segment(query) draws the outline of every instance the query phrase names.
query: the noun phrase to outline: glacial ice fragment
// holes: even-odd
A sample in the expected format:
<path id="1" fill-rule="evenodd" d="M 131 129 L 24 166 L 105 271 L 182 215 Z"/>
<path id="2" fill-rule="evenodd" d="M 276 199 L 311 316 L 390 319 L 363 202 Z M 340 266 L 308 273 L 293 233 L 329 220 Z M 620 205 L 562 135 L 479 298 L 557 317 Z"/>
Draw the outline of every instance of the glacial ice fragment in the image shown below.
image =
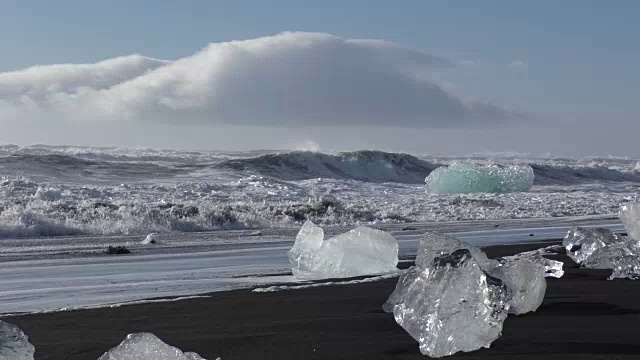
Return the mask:
<path id="1" fill-rule="evenodd" d="M 183 353 L 180 349 L 171 346 L 165 343 L 153 334 L 149 333 L 136 333 L 134 334 L 129 334 L 126 339 L 117 346 L 101 356 L 98 360 L 207 360 L 192 352 Z"/>
<path id="2" fill-rule="evenodd" d="M 567 254 L 583 267 L 597 269 L 612 269 L 613 271 L 609 279 L 618 278 L 625 278 L 636 279 L 640 278 L 640 242 L 630 237 L 624 237 L 613 233 L 606 229 L 586 229 L 577 227 L 570 230 L 563 242 L 566 248 Z"/>
<path id="3" fill-rule="evenodd" d="M 34 360 L 35 348 L 28 340 L 28 338 L 17 326 L 0 320 L 0 359 L 23 360 Z"/>
<path id="4" fill-rule="evenodd" d="M 449 254 L 458 249 L 466 249 L 470 251 L 472 255 L 479 263 L 481 267 L 486 267 L 490 261 L 482 250 L 463 242 L 452 236 L 436 232 L 431 232 L 427 231 L 423 236 L 420 241 L 417 252 L 415 263 L 416 266 L 422 268 L 430 267 L 432 264 L 434 259 L 445 254 Z"/>
<path id="5" fill-rule="evenodd" d="M 498 259 L 494 268 L 489 271 L 490 275 L 502 280 L 509 292 L 509 313 L 516 314 L 521 314 L 536 311 L 543 301 L 546 290 L 545 270 L 544 259 L 540 254 L 528 256 L 513 256 Z"/>
<path id="6" fill-rule="evenodd" d="M 567 255 L 575 261 L 576 263 L 581 264 L 597 250 L 612 244 L 625 242 L 624 240 L 620 235 L 616 234 L 605 228 L 598 228 L 590 229 L 579 227 L 574 227 L 567 233 L 563 240 L 563 244 L 566 250 Z"/>
<path id="7" fill-rule="evenodd" d="M 149 233 L 145 238 L 145 239 L 141 241 L 141 244 L 145 245 L 152 244 L 156 244 L 157 242 L 157 234 L 155 233 Z"/>
<path id="8" fill-rule="evenodd" d="M 419 342 L 420 353 L 433 357 L 442 357 L 461 351 L 471 351 L 488 346 L 501 335 L 502 326 L 509 308 L 507 290 L 502 281 L 485 273 L 468 249 L 459 249 L 451 253 L 434 258 L 432 265 L 424 268 L 414 267 L 402 276 L 392 297 L 399 294 L 392 302 L 395 321 Z"/>
<path id="9" fill-rule="evenodd" d="M 398 243 L 391 235 L 383 231 L 360 226 L 350 231 L 324 241 L 324 234 L 321 228 L 307 220 L 298 234 L 294 245 L 288 254 L 294 276 L 307 279 L 341 278 L 384 273 L 397 270 L 398 256 Z"/>
<path id="10" fill-rule="evenodd" d="M 623 223 L 629 237 L 636 240 L 640 241 L 640 202 L 633 202 L 622 205 L 620 209 L 619 217 L 622 222 Z"/>
<path id="11" fill-rule="evenodd" d="M 431 172 L 425 179 L 426 187 L 428 192 L 442 194 L 471 193 L 494 193 L 525 192 L 529 190 L 533 184 L 535 174 L 529 165 L 504 165 L 492 164 L 484 165 L 455 162 L 446 167 L 440 167 Z"/>

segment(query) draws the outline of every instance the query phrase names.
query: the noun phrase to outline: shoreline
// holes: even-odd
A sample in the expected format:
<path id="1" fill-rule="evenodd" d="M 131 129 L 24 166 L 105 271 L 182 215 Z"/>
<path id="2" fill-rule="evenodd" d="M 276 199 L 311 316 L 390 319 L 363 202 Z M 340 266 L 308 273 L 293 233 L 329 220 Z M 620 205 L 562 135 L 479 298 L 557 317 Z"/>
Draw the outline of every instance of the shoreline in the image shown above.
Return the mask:
<path id="1" fill-rule="evenodd" d="M 378 281 L 345 285 L 330 285 L 310 288 L 258 293 L 248 289 L 211 293 L 205 298 L 127 305 L 116 307 L 3 317 L 2 319 L 18 326 L 26 333 L 36 348 L 36 359 L 95 359 L 122 341 L 128 333 L 152 332 L 164 341 L 185 351 L 194 351 L 209 359 L 299 359 L 425 359 L 419 352 L 417 342 L 395 323 L 393 316 L 382 311 L 381 306 L 395 287 L 397 278 Z M 640 323 L 640 304 L 636 300 L 640 292 L 640 283 L 629 280 L 605 280 L 611 271 L 581 269 L 562 254 L 551 257 L 565 262 L 565 276 L 560 279 L 547 278 L 548 287 L 543 305 L 535 313 L 507 317 L 502 336 L 487 349 L 455 354 L 447 358 L 463 358 L 478 359 L 507 357 L 513 359 L 563 358 L 586 359 L 634 359 L 640 357 L 640 341 L 634 331 Z M 490 246 L 483 249 L 492 257 L 509 255 L 548 245 L 540 244 Z"/>

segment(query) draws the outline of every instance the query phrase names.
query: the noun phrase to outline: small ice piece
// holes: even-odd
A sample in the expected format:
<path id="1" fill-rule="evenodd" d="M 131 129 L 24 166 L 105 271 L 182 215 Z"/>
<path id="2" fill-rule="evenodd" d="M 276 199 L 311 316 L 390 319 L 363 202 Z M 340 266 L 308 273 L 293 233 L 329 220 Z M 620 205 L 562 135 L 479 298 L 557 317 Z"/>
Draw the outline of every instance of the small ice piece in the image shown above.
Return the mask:
<path id="1" fill-rule="evenodd" d="M 608 279 L 612 280 L 616 278 L 626 278 L 635 280 L 640 279 L 640 263 L 637 255 L 624 255 L 622 256 L 618 256 L 614 258 L 610 261 L 613 269 L 612 273 Z"/>
<path id="2" fill-rule="evenodd" d="M 294 245 L 288 254 L 294 276 L 301 278 L 310 279 L 342 278 L 385 273 L 397 270 L 398 256 L 398 243 L 391 235 L 383 231 L 360 226 L 350 231 L 324 241 L 324 234 L 321 228 L 307 220 L 298 234 Z"/>
<path id="3" fill-rule="evenodd" d="M 149 244 L 156 244 L 157 242 L 157 234 L 155 233 L 149 233 L 141 243 L 142 244 L 146 245 Z"/>
<path id="4" fill-rule="evenodd" d="M 127 335 L 127 338 L 116 347 L 103 354 L 98 360 L 207 360 L 192 352 L 183 353 L 180 349 L 170 346 L 151 333 L 136 333 Z"/>
<path id="5" fill-rule="evenodd" d="M 606 229 L 592 229 L 574 228 L 568 233 L 563 242 L 567 250 L 567 254 L 584 267 L 595 269 L 613 269 L 610 279 L 617 278 L 625 278 L 636 279 L 640 278 L 640 242 L 632 238 L 617 235 Z"/>
<path id="6" fill-rule="evenodd" d="M 619 214 L 619 217 L 622 222 L 623 223 L 629 237 L 634 239 L 640 241 L 640 202 L 631 202 L 633 203 L 628 203 L 621 206 Z"/>
<path id="7" fill-rule="evenodd" d="M 396 322 L 418 341 L 421 353 L 433 357 L 442 357 L 461 351 L 471 351 L 488 346 L 501 335 L 502 326 L 509 308 L 507 290 L 502 281 L 485 273 L 468 249 L 458 249 L 452 253 L 436 257 L 431 266 L 424 268 L 415 267 L 409 270 L 399 282 L 395 294 L 401 294 L 391 302 Z"/>
<path id="8" fill-rule="evenodd" d="M 563 262 L 546 258 L 542 255 L 555 255 L 561 248 L 564 252 L 564 246 L 558 245 L 552 246 L 532 251 L 525 252 L 503 258 L 508 260 L 526 257 L 535 262 L 543 266 L 545 277 L 561 278 L 564 274 L 563 267 L 564 263 Z"/>
<path id="9" fill-rule="evenodd" d="M 536 311 L 543 301 L 546 290 L 544 259 L 540 254 L 528 256 L 515 256 L 497 259 L 497 266 L 490 270 L 489 273 L 503 282 L 509 291 L 509 313 L 516 314 L 521 314 Z"/>
<path id="10" fill-rule="evenodd" d="M 543 265 L 544 267 L 545 277 L 549 277 L 560 278 L 564 275 L 563 266 L 563 262 L 555 260 L 549 259 L 543 257 L 543 261 L 544 261 Z"/>
<path id="11" fill-rule="evenodd" d="M 35 348 L 28 340 L 28 338 L 17 326 L 0 320 L 0 359 L 23 360 L 34 360 Z"/>
<path id="12" fill-rule="evenodd" d="M 535 175 L 533 169 L 527 165 L 506 165 L 490 164 L 486 165 L 455 162 L 446 167 L 440 167 L 431 172 L 425 179 L 427 192 L 441 194 L 472 193 L 494 193 L 525 192 L 529 190 L 533 184 Z"/>
<path id="13" fill-rule="evenodd" d="M 575 261 L 576 263 L 581 264 L 597 250 L 614 243 L 621 243 L 625 241 L 620 235 L 612 233 L 610 230 L 603 228 L 598 228 L 590 229 L 579 227 L 573 227 L 567 234 L 563 240 L 563 244 L 566 250 L 567 255 Z"/>

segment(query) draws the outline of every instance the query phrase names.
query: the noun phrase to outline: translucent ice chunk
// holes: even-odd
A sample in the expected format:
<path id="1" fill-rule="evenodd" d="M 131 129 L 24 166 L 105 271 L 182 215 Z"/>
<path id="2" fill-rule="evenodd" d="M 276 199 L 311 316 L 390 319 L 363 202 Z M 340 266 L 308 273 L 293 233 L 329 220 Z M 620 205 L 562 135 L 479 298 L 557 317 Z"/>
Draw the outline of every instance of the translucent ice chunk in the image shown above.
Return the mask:
<path id="1" fill-rule="evenodd" d="M 564 247 L 560 245 L 555 245 L 544 248 L 521 253 L 511 256 L 504 257 L 504 259 L 510 260 L 525 257 L 543 266 L 545 277 L 561 278 L 564 274 L 563 267 L 563 262 L 546 258 L 541 255 L 555 255 L 561 249 L 564 253 Z"/>
<path id="2" fill-rule="evenodd" d="M 497 264 L 489 273 L 493 276 L 502 280 L 509 292 L 509 313 L 518 314 L 523 314 L 529 312 L 536 311 L 543 301 L 546 290 L 545 269 L 545 259 L 538 254 L 529 256 L 515 256 L 498 259 Z"/>
<path id="3" fill-rule="evenodd" d="M 192 352 L 184 353 L 179 349 L 171 346 L 165 343 L 153 334 L 149 333 L 135 333 L 127 336 L 127 338 L 116 347 L 103 354 L 98 360 L 207 360 Z"/>
<path id="4" fill-rule="evenodd" d="M 418 248 L 415 263 L 417 267 L 424 268 L 432 265 L 434 259 L 445 254 L 449 254 L 458 249 L 466 249 L 470 251 L 472 255 L 479 263 L 481 267 L 489 266 L 488 265 L 490 261 L 484 252 L 477 248 L 448 235 L 436 232 L 426 232 L 421 239 Z"/>
<path id="5" fill-rule="evenodd" d="M 545 275 L 545 277 L 549 277 L 560 278 L 564 275 L 563 266 L 563 262 L 545 258 L 543 258 L 543 263 Z"/>
<path id="6" fill-rule="evenodd" d="M 323 241 L 323 230 L 307 220 L 300 231 L 293 247 L 288 253 L 293 273 L 296 277 L 311 279 L 338 278 L 377 274 L 396 271 L 398 260 L 398 243 L 391 235 L 383 231 L 360 226 L 350 231 Z"/>
<path id="7" fill-rule="evenodd" d="M 622 205 L 620 209 L 619 217 L 623 224 L 627 232 L 628 236 L 636 240 L 640 241 L 640 202 L 634 202 Z"/>
<path id="8" fill-rule="evenodd" d="M 596 269 L 613 269 L 610 279 L 617 278 L 625 278 L 636 279 L 640 278 L 640 242 L 632 238 L 620 236 L 612 233 L 606 229 L 592 229 L 574 228 L 568 233 L 563 242 L 566 248 L 567 254 L 584 267 Z"/>
<path id="9" fill-rule="evenodd" d="M 422 353 L 431 357 L 442 357 L 461 351 L 471 351 L 488 346 L 501 335 L 502 326 L 509 308 L 507 290 L 501 281 L 486 274 L 481 268 L 468 249 L 459 249 L 450 254 L 436 257 L 430 267 L 422 268 L 414 267 L 403 276 L 394 294 L 399 294 L 393 306 L 394 319 L 415 339 L 419 342 L 419 348 Z"/>
<path id="10" fill-rule="evenodd" d="M 28 338 L 17 326 L 0 320 L 0 359 L 23 360 L 34 360 L 35 347 L 28 341 Z"/>
<path id="11" fill-rule="evenodd" d="M 575 261 L 576 263 L 581 264 L 597 250 L 612 244 L 626 242 L 620 235 L 612 233 L 610 230 L 603 228 L 598 228 L 590 229 L 579 227 L 573 227 L 567 234 L 563 240 L 563 244 L 566 250 L 567 255 Z"/>
<path id="12" fill-rule="evenodd" d="M 145 245 L 152 244 L 156 244 L 157 242 L 157 234 L 155 233 L 151 233 L 147 235 L 144 240 L 141 241 L 141 244 Z"/>
<path id="13" fill-rule="evenodd" d="M 524 192 L 528 191 L 533 184 L 534 178 L 534 173 L 532 168 L 527 165 L 509 165 L 503 166 L 495 164 L 485 165 L 481 165 L 455 162 L 446 167 L 441 167 L 436 169 L 429 174 L 425 180 L 427 191 L 433 193 L 451 194 L 460 193 L 474 193 L 478 192 L 491 193 Z"/>
<path id="14" fill-rule="evenodd" d="M 635 280 L 640 278 L 640 262 L 638 256 L 634 255 L 625 255 L 621 256 L 618 256 L 610 260 L 612 270 L 612 274 L 610 275 L 609 280 L 616 278 L 627 278 Z"/>

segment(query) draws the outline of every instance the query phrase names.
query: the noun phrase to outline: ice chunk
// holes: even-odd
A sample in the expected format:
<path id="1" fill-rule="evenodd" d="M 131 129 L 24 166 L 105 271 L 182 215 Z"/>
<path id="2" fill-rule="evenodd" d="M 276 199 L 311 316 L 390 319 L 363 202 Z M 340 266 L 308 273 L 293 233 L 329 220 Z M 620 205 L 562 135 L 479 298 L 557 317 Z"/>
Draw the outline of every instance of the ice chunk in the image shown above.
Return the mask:
<path id="1" fill-rule="evenodd" d="M 350 231 L 324 241 L 324 234 L 321 228 L 315 225 L 311 221 L 307 221 L 298 234 L 294 245 L 288 254 L 293 273 L 296 277 L 310 279 L 338 278 L 385 273 L 397 270 L 398 256 L 398 243 L 391 235 L 383 231 L 360 226 Z"/>
<path id="2" fill-rule="evenodd" d="M 157 234 L 155 233 L 151 233 L 147 235 L 143 241 L 141 241 L 141 244 L 145 245 L 152 244 L 156 244 L 157 242 Z"/>
<path id="3" fill-rule="evenodd" d="M 415 267 L 409 270 L 402 278 L 392 297 L 398 295 L 392 303 L 395 320 L 418 342 L 421 353 L 433 357 L 442 357 L 461 351 L 471 351 L 488 346 L 501 335 L 502 326 L 509 309 L 507 289 L 501 281 L 486 274 L 481 268 L 468 249 L 458 249 L 452 253 L 436 257 L 431 266 L 423 268 Z"/>
<path id="4" fill-rule="evenodd" d="M 528 191 L 533 184 L 534 178 L 534 173 L 532 168 L 527 165 L 508 165 L 504 166 L 495 164 L 483 165 L 455 162 L 446 167 L 440 167 L 431 172 L 425 180 L 427 191 L 433 193 L 449 194 L 462 193 L 474 193 L 478 192 L 491 193 L 524 192 Z"/>
<path id="5" fill-rule="evenodd" d="M 614 243 L 621 243 L 625 241 L 620 235 L 612 233 L 610 230 L 603 228 L 598 228 L 590 229 L 579 227 L 573 227 L 567 234 L 563 240 L 563 244 L 569 257 L 573 259 L 576 263 L 581 264 L 597 250 Z"/>
<path id="6" fill-rule="evenodd" d="M 445 254 L 449 254 L 458 249 L 466 249 L 470 251 L 472 255 L 479 263 L 481 267 L 487 266 L 490 261 L 484 252 L 479 249 L 448 235 L 436 232 L 426 232 L 421 239 L 419 244 L 415 262 L 416 266 L 422 268 L 430 267 L 432 264 L 434 259 Z"/>
<path id="7" fill-rule="evenodd" d="M 179 349 L 171 346 L 165 343 L 153 334 L 149 333 L 136 333 L 134 334 L 129 334 L 125 340 L 116 347 L 103 354 L 98 360 L 207 360 L 192 352 L 184 353 Z"/>
<path id="8" fill-rule="evenodd" d="M 636 240 L 640 241 L 640 202 L 634 202 L 622 205 L 620 209 L 619 217 L 623 224 L 627 232 L 628 236 Z"/>
<path id="9" fill-rule="evenodd" d="M 617 235 L 606 229 L 585 229 L 577 227 L 570 230 L 563 242 L 566 248 L 567 254 L 584 267 L 596 269 L 613 269 L 610 279 L 617 278 L 625 278 L 636 279 L 640 278 L 640 242 L 632 238 Z"/>
<path id="10" fill-rule="evenodd" d="M 549 277 L 560 278 L 564 275 L 563 266 L 563 262 L 545 258 L 543 256 L 543 263 L 545 275 L 545 277 Z"/>
<path id="11" fill-rule="evenodd" d="M 521 253 L 503 258 L 508 260 L 516 258 L 528 257 L 530 260 L 534 261 L 543 266 L 545 277 L 561 278 L 564 274 L 563 267 L 563 262 L 545 258 L 544 255 L 554 255 L 561 252 L 564 253 L 565 249 L 562 245 L 554 245 L 539 249 Z"/>
<path id="12" fill-rule="evenodd" d="M 635 280 L 640 278 L 640 263 L 637 255 L 624 255 L 622 256 L 618 256 L 610 260 L 612 270 L 612 274 L 610 275 L 609 280 L 616 278 L 627 278 Z"/>
<path id="13" fill-rule="evenodd" d="M 527 256 L 513 256 L 498 259 L 494 268 L 489 271 L 491 275 L 502 280 L 509 292 L 509 313 L 518 314 L 523 314 L 529 312 L 536 311 L 543 301 L 546 290 L 545 269 L 545 259 L 538 254 Z"/>
<path id="14" fill-rule="evenodd" d="M 17 326 L 0 320 L 0 359 L 23 360 L 34 360 L 35 347 L 28 341 L 28 338 Z"/>

